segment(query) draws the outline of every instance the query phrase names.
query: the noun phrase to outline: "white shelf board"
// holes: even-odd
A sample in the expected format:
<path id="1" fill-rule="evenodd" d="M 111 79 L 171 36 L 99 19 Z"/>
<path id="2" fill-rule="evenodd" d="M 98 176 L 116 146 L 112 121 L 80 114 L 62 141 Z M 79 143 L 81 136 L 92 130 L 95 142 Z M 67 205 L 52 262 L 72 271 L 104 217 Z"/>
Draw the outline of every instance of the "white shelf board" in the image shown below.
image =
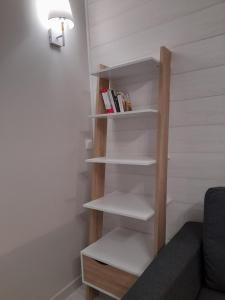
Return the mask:
<path id="1" fill-rule="evenodd" d="M 116 191 L 115 192 L 108 194 L 103 197 L 97 199 L 84 204 L 83 207 L 100 211 L 107 213 L 119 215 L 136 219 L 146 221 L 155 215 L 155 210 L 151 207 L 151 203 L 155 203 L 151 198 L 151 196 L 137 195 L 129 193 L 124 193 Z M 167 199 L 167 205 L 171 202 L 170 198 Z"/>
<path id="2" fill-rule="evenodd" d="M 111 80 L 115 80 L 126 79 L 132 77 L 152 77 L 152 74 L 157 70 L 159 66 L 159 62 L 153 58 L 146 58 L 148 59 L 143 59 L 112 67 L 106 68 L 97 72 L 90 74 L 97 77 L 108 79 Z"/>
<path id="3" fill-rule="evenodd" d="M 115 113 L 97 114 L 93 115 L 89 115 L 89 118 L 108 118 L 112 119 L 117 118 L 128 118 L 133 117 L 144 116 L 150 114 L 154 114 L 160 112 L 156 109 L 144 109 L 140 110 L 136 110 L 125 112 Z"/>
<path id="4" fill-rule="evenodd" d="M 152 240 L 149 235 L 142 233 L 121 228 L 117 228 L 104 236 L 96 242 L 81 251 L 81 254 L 124 271 L 137 276 L 140 276 L 153 259 L 153 249 Z"/>
<path id="5" fill-rule="evenodd" d="M 144 166 L 149 166 L 155 164 L 156 164 L 156 160 L 151 158 L 130 159 L 128 159 L 110 158 L 106 157 L 98 157 L 94 158 L 88 159 L 85 161 L 88 163 L 96 163 L 113 164 L 129 165 Z"/>
<path id="6" fill-rule="evenodd" d="M 103 197 L 93 201 L 87 203 L 83 205 L 86 208 L 102 211 L 108 213 L 124 216 L 146 221 L 154 215 L 154 211 L 151 206 L 151 199 L 146 196 L 125 193 L 117 192 L 117 191 Z"/>

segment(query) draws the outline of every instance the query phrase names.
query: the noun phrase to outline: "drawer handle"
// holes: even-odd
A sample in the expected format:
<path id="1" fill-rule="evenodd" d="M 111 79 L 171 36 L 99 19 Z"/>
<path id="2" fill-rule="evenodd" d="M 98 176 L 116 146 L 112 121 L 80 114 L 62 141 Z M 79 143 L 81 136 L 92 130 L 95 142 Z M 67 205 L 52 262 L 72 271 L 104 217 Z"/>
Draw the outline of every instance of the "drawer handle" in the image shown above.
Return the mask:
<path id="1" fill-rule="evenodd" d="M 108 264 L 102 262 L 97 260 L 95 260 L 96 262 L 104 266 L 108 266 Z"/>

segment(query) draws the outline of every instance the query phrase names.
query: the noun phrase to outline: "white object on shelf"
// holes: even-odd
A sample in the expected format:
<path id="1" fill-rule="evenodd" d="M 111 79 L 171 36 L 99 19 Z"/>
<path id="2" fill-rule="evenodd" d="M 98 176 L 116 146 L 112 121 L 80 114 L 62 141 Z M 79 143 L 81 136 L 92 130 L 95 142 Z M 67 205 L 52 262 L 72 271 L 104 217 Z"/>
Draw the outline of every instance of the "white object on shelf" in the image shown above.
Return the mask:
<path id="1" fill-rule="evenodd" d="M 152 77 L 152 76 L 156 70 L 157 71 L 159 67 L 159 62 L 153 58 L 146 58 L 148 59 L 143 59 L 112 67 L 106 68 L 90 75 L 92 75 L 98 77 L 107 79 L 112 80 L 117 80 L 126 79 L 126 80 L 131 77 L 139 77 L 137 78 L 144 77 Z"/>
<path id="2" fill-rule="evenodd" d="M 137 276 L 140 276 L 150 263 L 153 258 L 152 245 L 152 241 L 149 235 L 142 233 L 121 228 L 117 228 L 104 236 L 96 242 L 81 251 L 81 254 L 124 271 Z"/>
<path id="3" fill-rule="evenodd" d="M 119 113 L 111 113 L 103 114 L 89 115 L 89 118 L 120 118 L 133 117 L 137 117 L 141 115 L 141 116 L 150 114 L 151 113 L 156 114 L 154 113 L 158 113 L 158 110 L 156 109 L 144 109 L 140 110 L 136 110 L 130 111 Z"/>
<path id="4" fill-rule="evenodd" d="M 95 158 L 87 159 L 86 162 L 89 163 L 97 163 L 114 164 L 129 165 L 144 166 L 148 166 L 156 164 L 156 160 L 151 158 L 130 159 L 109 158 L 107 157 L 97 157 Z"/>
<path id="5" fill-rule="evenodd" d="M 124 193 L 116 191 L 115 192 L 108 194 L 103 197 L 87 203 L 82 206 L 86 208 L 92 209 L 109 213 L 137 219 L 145 221 L 149 220 L 150 218 L 154 216 L 155 212 L 151 205 L 154 201 L 151 198 L 151 196 L 141 195 L 137 195 L 128 193 Z M 167 204 L 168 204 L 172 201 L 168 197 Z"/>

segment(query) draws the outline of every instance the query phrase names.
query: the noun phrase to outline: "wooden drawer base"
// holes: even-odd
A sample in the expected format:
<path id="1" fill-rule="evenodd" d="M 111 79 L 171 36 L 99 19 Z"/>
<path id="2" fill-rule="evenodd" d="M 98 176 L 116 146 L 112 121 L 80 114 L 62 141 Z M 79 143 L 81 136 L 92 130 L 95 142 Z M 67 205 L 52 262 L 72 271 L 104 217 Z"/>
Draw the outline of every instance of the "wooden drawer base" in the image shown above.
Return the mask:
<path id="1" fill-rule="evenodd" d="M 133 275 L 102 263 L 91 258 L 83 255 L 82 257 L 83 265 L 83 281 L 90 285 L 94 286 L 98 289 L 105 291 L 110 294 L 115 296 L 118 298 L 122 298 L 127 292 L 130 287 L 134 284 L 137 279 L 137 277 Z"/>

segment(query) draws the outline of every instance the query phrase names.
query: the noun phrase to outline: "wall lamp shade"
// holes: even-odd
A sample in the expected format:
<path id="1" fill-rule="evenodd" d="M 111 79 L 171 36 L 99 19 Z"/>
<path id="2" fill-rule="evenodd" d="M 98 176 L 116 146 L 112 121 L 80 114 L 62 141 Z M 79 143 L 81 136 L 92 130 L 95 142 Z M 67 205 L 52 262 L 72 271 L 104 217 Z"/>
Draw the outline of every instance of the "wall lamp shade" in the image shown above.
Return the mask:
<path id="1" fill-rule="evenodd" d="M 54 27 L 55 22 L 59 22 L 58 21 L 63 19 L 65 24 L 66 25 L 67 25 L 69 29 L 72 29 L 74 26 L 74 19 L 72 13 L 73 12 L 63 11 L 55 10 L 50 12 L 48 17 L 49 27 L 52 27 L 52 24 Z"/>
<path id="2" fill-rule="evenodd" d="M 60 1 L 58 0 L 58 6 L 55 7 L 49 10 L 48 18 L 49 32 L 49 38 L 50 44 L 59 47 L 65 46 L 65 28 L 73 29 L 74 25 L 74 20 L 70 5 L 68 0 Z"/>

